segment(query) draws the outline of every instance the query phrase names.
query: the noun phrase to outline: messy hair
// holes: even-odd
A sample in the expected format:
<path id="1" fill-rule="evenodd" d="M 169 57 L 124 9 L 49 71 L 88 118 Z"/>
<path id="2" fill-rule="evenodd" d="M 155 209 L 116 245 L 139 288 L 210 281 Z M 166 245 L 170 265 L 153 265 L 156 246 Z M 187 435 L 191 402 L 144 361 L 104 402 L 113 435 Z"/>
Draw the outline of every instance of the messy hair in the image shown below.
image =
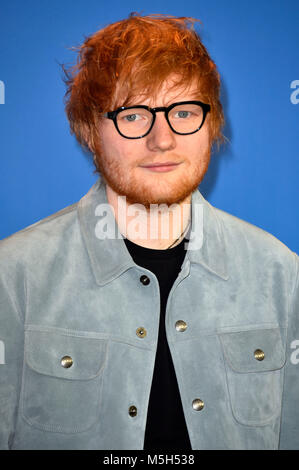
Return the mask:
<path id="1" fill-rule="evenodd" d="M 209 120 L 211 142 L 223 142 L 222 129 L 224 122 L 222 106 L 220 100 L 220 78 L 215 64 L 210 57 L 194 27 L 196 19 L 187 17 L 175 17 L 167 15 L 155 15 L 143 16 L 133 13 L 126 19 L 109 25 L 86 38 L 83 44 L 73 48 L 78 52 L 76 64 L 67 69 L 63 65 L 64 78 L 67 88 L 65 99 L 65 107 L 71 131 L 83 147 L 95 153 L 98 126 L 102 114 L 118 107 L 134 104 L 137 97 L 153 98 L 161 88 L 163 82 L 171 76 L 176 76 L 174 87 L 187 87 L 195 83 L 198 91 L 197 98 L 211 105 Z"/>

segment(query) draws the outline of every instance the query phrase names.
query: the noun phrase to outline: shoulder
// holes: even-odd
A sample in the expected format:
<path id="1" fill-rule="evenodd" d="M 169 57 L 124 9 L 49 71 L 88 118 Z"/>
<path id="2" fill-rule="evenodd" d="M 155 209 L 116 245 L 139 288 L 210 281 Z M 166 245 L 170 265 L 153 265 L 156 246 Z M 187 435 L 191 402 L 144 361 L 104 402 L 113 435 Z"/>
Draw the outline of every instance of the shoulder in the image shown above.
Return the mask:
<path id="1" fill-rule="evenodd" d="M 61 244 L 61 240 L 69 238 L 77 223 L 77 202 L 62 209 L 59 211 L 19 231 L 0 241 L 0 262 L 1 270 L 16 261 L 20 263 L 25 262 L 28 258 L 32 261 L 37 260 L 46 252 L 53 250 L 55 251 L 56 247 Z"/>
<path id="2" fill-rule="evenodd" d="M 288 270 L 294 275 L 298 270 L 299 259 L 298 255 L 289 248 L 275 236 L 263 229 L 255 225 L 217 208 L 213 207 L 213 210 L 216 216 L 221 223 L 223 234 L 225 239 L 226 247 L 230 255 L 238 259 L 242 258 L 243 262 L 250 264 L 256 264 L 267 266 L 271 265 L 273 269 L 283 267 Z"/>
<path id="3" fill-rule="evenodd" d="M 27 279 L 31 279 L 33 285 L 38 286 L 44 277 L 47 277 L 47 271 L 57 264 L 61 269 L 61 263 L 63 258 L 67 252 L 69 247 L 75 245 L 74 241 L 80 238 L 77 220 L 77 204 L 73 204 L 27 227 L 0 241 L 0 302 L 3 302 L 7 306 L 9 302 L 14 305 L 16 310 L 19 314 L 21 319 L 24 314 L 24 306 L 26 302 Z"/>

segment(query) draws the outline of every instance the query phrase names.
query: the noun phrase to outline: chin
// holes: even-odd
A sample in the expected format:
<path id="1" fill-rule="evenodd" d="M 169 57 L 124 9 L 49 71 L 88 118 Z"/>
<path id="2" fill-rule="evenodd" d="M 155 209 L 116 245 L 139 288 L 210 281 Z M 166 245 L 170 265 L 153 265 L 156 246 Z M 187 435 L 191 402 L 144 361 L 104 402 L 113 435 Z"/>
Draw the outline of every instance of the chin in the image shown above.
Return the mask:
<path id="1" fill-rule="evenodd" d="M 205 165 L 202 164 L 186 171 L 182 171 L 176 174 L 176 170 L 168 174 L 164 173 L 160 173 L 153 175 L 148 175 L 146 177 L 138 172 L 125 173 L 118 168 L 111 168 L 103 166 L 101 173 L 106 183 L 117 195 L 126 197 L 127 204 L 141 204 L 148 210 L 151 204 L 165 204 L 170 207 L 173 204 L 179 204 L 186 200 L 191 195 L 193 191 L 197 189 L 203 178 L 208 166 L 208 160 Z"/>
<path id="2" fill-rule="evenodd" d="M 127 201 L 132 204 L 141 204 L 149 210 L 151 204 L 157 204 L 155 205 L 165 204 L 170 207 L 173 204 L 179 204 L 188 198 L 193 191 L 197 188 L 199 183 L 197 181 L 192 184 L 185 185 L 179 184 L 172 188 L 168 190 L 167 189 L 163 190 L 153 190 L 153 188 L 139 186 L 134 192 L 132 186 L 130 190 L 131 191 L 127 191 L 122 195 L 126 196 Z"/>

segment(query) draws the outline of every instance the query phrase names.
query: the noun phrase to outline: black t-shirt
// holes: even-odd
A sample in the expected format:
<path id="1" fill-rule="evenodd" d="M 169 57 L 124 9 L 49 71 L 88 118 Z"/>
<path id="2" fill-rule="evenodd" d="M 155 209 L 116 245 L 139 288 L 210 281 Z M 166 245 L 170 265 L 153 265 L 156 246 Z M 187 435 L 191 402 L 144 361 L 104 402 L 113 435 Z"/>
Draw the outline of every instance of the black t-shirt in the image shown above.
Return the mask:
<path id="1" fill-rule="evenodd" d="M 166 336 L 165 325 L 165 311 L 168 296 L 172 286 L 180 271 L 186 253 L 185 248 L 186 238 L 176 246 L 166 250 L 160 250 L 145 248 L 125 239 L 125 243 L 130 254 L 136 264 L 149 270 L 155 274 L 158 280 L 160 289 L 160 318 L 158 342 L 153 378 L 149 402 L 145 435 L 144 450 L 156 449 L 191 450 L 191 446 L 183 412 L 176 376 Z"/>

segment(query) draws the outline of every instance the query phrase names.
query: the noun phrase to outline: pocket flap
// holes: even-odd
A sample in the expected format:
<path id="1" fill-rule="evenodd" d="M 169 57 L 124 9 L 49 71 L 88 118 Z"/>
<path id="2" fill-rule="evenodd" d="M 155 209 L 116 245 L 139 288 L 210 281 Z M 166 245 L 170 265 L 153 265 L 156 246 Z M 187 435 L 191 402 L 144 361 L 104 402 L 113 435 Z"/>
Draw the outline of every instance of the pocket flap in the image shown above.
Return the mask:
<path id="1" fill-rule="evenodd" d="M 225 358 L 228 363 L 233 370 L 240 373 L 257 372 L 276 370 L 282 368 L 286 360 L 285 351 L 283 347 L 282 336 L 284 329 L 274 328 L 276 329 L 262 329 L 220 334 L 219 336 L 222 344 Z M 258 354 L 258 350 L 261 350 L 262 354 Z M 258 360 L 257 358 L 263 359 Z"/>
<path id="2" fill-rule="evenodd" d="M 26 361 L 29 367 L 39 373 L 56 377 L 74 380 L 85 380 L 93 378 L 100 374 L 105 362 L 107 347 L 107 342 L 106 340 L 70 335 L 66 333 L 32 330 L 27 330 L 25 334 L 25 355 Z M 62 360 L 66 355 L 71 358 L 70 367 L 63 367 Z"/>

